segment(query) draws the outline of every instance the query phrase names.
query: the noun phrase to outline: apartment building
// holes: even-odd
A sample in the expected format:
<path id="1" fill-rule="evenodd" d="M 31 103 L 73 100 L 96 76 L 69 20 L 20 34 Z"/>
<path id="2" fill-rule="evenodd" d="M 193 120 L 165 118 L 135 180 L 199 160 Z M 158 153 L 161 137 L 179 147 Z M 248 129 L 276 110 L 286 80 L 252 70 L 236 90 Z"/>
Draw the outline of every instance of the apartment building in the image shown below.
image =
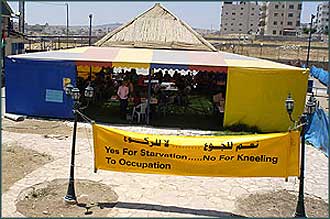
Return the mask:
<path id="1" fill-rule="evenodd" d="M 300 25 L 300 20 L 302 8 L 302 1 L 297 1 L 295 2 L 267 2 L 263 4 L 262 9 L 259 34 L 266 35 L 282 36 L 289 35 L 294 36 L 298 33 Z"/>
<path id="2" fill-rule="evenodd" d="M 329 27 L 329 2 L 321 2 L 317 7 L 316 24 L 317 32 L 320 33 L 326 33 Z"/>
<path id="3" fill-rule="evenodd" d="M 258 29 L 260 6 L 257 2 L 223 2 L 222 6 L 221 19 L 220 30 L 220 34 L 249 34 L 256 33 Z"/>

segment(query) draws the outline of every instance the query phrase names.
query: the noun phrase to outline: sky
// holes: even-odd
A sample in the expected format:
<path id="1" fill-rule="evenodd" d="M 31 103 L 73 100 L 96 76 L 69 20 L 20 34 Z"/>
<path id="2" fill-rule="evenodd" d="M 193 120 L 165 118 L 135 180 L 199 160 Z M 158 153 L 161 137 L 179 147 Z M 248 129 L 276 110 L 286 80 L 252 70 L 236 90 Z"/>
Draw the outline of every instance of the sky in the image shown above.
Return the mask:
<path id="1" fill-rule="evenodd" d="M 135 17 L 153 6 L 157 2 L 153 2 L 148 2 L 68 2 L 69 6 L 69 25 L 89 25 L 89 20 L 88 15 L 93 13 L 93 25 L 116 23 L 124 23 L 129 21 Z M 220 24 L 221 2 L 161 2 L 161 4 L 191 26 L 197 28 L 219 30 Z M 47 23 L 53 25 L 66 25 L 66 9 L 65 2 L 25 2 L 25 18 L 27 23 L 32 24 L 43 24 Z M 315 13 L 318 2 L 303 2 L 303 7 L 301 21 L 303 23 L 309 22 L 311 13 Z M 18 2 L 9 2 L 10 5 L 16 13 L 18 10 Z"/>

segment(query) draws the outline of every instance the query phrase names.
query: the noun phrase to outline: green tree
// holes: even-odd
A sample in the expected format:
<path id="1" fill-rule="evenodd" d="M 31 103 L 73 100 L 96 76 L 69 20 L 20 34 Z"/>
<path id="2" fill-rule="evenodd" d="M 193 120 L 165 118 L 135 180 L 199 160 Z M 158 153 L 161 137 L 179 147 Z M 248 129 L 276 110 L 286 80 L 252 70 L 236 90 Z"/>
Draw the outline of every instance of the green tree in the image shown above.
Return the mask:
<path id="1" fill-rule="evenodd" d="M 309 34 L 309 32 L 310 28 L 304 28 L 303 31 L 303 33 L 308 34 Z M 312 28 L 312 33 L 315 33 L 316 32 L 316 28 Z"/>

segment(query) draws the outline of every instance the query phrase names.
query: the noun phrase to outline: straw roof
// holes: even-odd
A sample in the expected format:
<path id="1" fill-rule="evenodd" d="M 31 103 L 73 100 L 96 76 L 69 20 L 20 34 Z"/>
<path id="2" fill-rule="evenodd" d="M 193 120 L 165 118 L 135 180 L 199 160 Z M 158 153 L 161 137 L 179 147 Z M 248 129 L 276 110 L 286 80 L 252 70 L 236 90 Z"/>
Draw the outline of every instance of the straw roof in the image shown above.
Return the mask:
<path id="1" fill-rule="evenodd" d="M 209 51 L 217 51 L 214 47 L 188 25 L 158 3 L 156 3 L 153 7 L 135 18 L 131 21 L 110 32 L 95 44 L 96 46 L 105 47 L 133 47 L 144 48 L 167 49 L 181 49 L 186 50 Z"/>

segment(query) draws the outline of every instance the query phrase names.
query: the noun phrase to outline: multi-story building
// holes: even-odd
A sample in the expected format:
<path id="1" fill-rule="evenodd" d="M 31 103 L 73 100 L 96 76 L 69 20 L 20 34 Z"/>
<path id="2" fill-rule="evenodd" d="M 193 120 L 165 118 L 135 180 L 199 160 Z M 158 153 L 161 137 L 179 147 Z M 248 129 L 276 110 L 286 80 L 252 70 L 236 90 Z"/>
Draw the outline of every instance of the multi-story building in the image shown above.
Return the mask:
<path id="1" fill-rule="evenodd" d="M 300 21 L 302 6 L 301 0 L 296 2 L 267 2 L 262 6 L 262 10 L 260 24 L 260 28 L 259 33 L 265 35 L 272 35 L 276 36 L 287 35 L 291 35 L 295 36 L 298 32 L 300 27 Z"/>
<path id="2" fill-rule="evenodd" d="M 220 31 L 221 34 L 249 34 L 256 33 L 258 29 L 260 6 L 257 2 L 224 2 L 222 6 L 221 18 Z"/>
<path id="3" fill-rule="evenodd" d="M 321 2 L 317 7 L 316 24 L 317 32 L 320 33 L 326 33 L 328 32 L 329 24 L 329 2 Z"/>

